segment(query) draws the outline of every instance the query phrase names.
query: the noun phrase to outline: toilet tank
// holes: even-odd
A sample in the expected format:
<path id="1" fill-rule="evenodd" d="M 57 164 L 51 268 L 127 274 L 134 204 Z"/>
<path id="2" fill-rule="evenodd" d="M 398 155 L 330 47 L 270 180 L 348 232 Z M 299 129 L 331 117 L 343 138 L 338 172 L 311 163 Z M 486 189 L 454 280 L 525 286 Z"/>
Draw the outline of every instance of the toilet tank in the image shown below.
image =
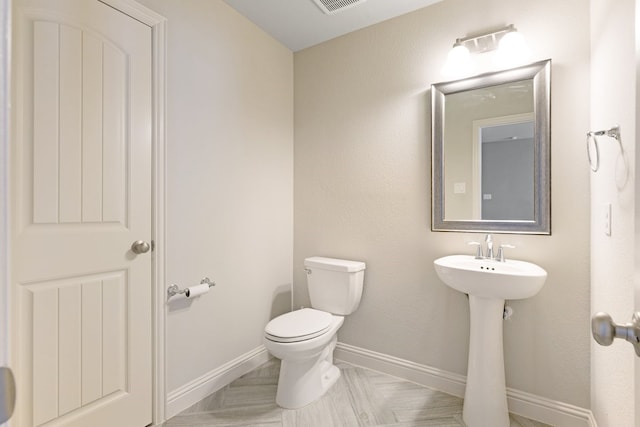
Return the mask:
<path id="1" fill-rule="evenodd" d="M 321 257 L 311 257 L 305 259 L 304 263 L 307 274 L 308 289 L 312 308 L 329 312 L 338 315 L 349 315 L 357 309 L 361 299 L 363 287 L 364 271 L 366 266 L 364 262 Z"/>

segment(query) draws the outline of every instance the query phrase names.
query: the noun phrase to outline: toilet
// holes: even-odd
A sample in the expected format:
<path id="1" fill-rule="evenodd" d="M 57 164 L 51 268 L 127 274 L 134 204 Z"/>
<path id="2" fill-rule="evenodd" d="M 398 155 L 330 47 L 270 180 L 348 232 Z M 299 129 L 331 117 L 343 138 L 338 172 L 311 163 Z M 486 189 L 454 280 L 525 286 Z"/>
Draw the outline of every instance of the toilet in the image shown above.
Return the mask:
<path id="1" fill-rule="evenodd" d="M 264 345 L 271 354 L 281 360 L 280 374 L 277 389 L 276 402 L 280 407 L 291 409 L 303 407 L 321 397 L 340 378 L 340 371 L 333 363 L 333 354 L 337 341 L 337 332 L 344 322 L 344 316 L 351 314 L 358 308 L 362 294 L 365 262 L 319 257 L 309 257 L 304 262 L 310 299 L 312 308 L 303 308 L 274 318 L 265 326 Z"/>

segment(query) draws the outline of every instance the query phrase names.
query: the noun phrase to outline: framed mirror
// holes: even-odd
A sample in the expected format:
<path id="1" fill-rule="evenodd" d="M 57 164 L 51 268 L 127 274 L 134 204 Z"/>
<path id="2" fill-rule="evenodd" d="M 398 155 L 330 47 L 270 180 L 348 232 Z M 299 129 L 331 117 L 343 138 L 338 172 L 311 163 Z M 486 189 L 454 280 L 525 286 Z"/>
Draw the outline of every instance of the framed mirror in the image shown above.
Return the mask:
<path id="1" fill-rule="evenodd" d="M 435 84 L 431 86 L 432 109 L 432 231 L 497 232 L 531 234 L 551 234 L 550 179 L 550 78 L 551 60 L 546 60 L 517 68 L 484 74 L 460 80 Z"/>

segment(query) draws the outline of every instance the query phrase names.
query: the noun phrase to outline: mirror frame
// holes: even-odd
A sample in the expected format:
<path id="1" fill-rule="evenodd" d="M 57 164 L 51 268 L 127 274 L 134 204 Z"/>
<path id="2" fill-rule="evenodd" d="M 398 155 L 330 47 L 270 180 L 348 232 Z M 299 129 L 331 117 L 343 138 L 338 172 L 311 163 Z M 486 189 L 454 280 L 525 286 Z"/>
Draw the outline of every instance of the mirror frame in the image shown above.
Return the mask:
<path id="1" fill-rule="evenodd" d="M 434 84 L 431 86 L 432 118 L 432 231 L 491 232 L 522 234 L 551 234 L 551 195 L 550 120 L 551 60 L 545 60 L 516 68 L 483 74 L 459 80 Z M 534 147 L 534 220 L 446 220 L 444 216 L 444 155 L 445 97 L 449 94 L 489 87 L 529 79 L 533 79 Z"/>

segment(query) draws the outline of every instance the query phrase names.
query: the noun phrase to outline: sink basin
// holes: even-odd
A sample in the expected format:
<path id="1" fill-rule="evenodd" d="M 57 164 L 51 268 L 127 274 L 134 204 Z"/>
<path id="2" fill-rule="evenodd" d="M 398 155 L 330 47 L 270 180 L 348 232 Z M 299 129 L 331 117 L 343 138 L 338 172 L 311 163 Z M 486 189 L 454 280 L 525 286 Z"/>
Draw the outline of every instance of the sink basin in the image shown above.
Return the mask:
<path id="1" fill-rule="evenodd" d="M 547 272 L 537 264 L 516 260 L 508 260 L 501 262 L 490 259 L 478 259 L 470 255 L 453 255 L 440 258 L 434 261 L 436 273 L 447 285 L 461 292 L 483 298 L 493 298 L 507 300 L 522 299 L 532 297 L 540 291 L 547 277 Z"/>
<path id="2" fill-rule="evenodd" d="M 463 411 L 463 419 L 468 427 L 510 427 L 506 394 L 503 345 L 503 317 L 505 300 L 522 299 L 532 297 L 540 291 L 547 277 L 547 272 L 535 264 L 523 261 L 509 260 L 502 262 L 491 259 L 478 259 L 469 255 L 453 255 L 440 258 L 434 261 L 435 270 L 442 281 L 452 288 L 468 295 L 470 312 L 470 330 L 468 364 Z"/>

